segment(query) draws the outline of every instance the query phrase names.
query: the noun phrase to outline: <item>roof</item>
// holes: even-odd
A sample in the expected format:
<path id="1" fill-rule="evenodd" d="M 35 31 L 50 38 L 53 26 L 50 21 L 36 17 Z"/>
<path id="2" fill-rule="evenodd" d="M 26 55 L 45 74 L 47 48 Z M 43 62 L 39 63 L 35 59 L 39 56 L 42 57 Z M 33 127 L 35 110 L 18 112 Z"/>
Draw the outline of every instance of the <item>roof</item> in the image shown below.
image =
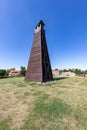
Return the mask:
<path id="1" fill-rule="evenodd" d="M 38 25 L 38 28 L 41 24 L 41 27 L 45 26 L 44 22 L 42 21 L 44 20 L 39 20 L 41 21 L 37 24 L 36 29 Z"/>
<path id="2" fill-rule="evenodd" d="M 14 73 L 19 73 L 21 71 L 17 70 L 11 70 L 9 74 Z"/>

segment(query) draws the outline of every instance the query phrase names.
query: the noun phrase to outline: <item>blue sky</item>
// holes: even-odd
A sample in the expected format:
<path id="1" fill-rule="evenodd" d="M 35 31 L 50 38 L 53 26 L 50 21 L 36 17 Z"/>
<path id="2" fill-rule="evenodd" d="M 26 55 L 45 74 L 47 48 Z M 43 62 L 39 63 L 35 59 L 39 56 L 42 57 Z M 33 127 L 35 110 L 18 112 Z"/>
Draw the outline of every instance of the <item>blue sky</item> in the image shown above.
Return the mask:
<path id="1" fill-rule="evenodd" d="M 87 0 L 43 0 L 45 1 L 39 0 L 0 0 L 0 70 L 1 68 L 5 69 L 14 67 L 19 70 L 21 65 L 27 67 L 29 57 L 33 39 L 33 34 L 35 26 L 36 26 L 40 19 L 42 19 L 45 23 L 46 36 L 49 53 L 52 67 L 53 69 L 56 68 L 60 69 L 69 68 L 74 68 L 87 69 Z"/>

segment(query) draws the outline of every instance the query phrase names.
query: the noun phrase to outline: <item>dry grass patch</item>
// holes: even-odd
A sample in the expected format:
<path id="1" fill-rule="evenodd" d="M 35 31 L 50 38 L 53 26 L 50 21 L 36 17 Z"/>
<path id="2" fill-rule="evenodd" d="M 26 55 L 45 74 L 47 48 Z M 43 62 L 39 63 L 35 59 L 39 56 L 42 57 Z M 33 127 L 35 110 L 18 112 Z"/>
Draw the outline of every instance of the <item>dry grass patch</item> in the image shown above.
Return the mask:
<path id="1" fill-rule="evenodd" d="M 18 84 L 19 80 L 19 78 L 17 79 L 18 78 L 14 79 L 16 78 L 12 79 L 14 78 L 10 79 L 12 78 L 8 79 L 8 83 L 7 84 L 7 80 L 6 78 L 6 82 L 4 78 L 3 80 L 6 84 L 3 83 L 1 79 L 1 83 L 3 84 L 0 84 L 0 123 L 2 128 L 3 129 L 0 129 L 1 130 L 4 130 L 4 126 L 2 127 L 2 125 L 6 124 L 10 124 L 9 125 L 9 129 L 18 130 L 22 129 L 21 128 L 24 124 L 24 120 L 26 120 L 27 115 L 28 111 L 31 111 L 33 106 L 33 102 L 35 99 L 31 96 L 33 95 L 28 95 L 31 88 L 30 86 L 28 87 L 24 87 L 22 88 L 17 85 Z M 15 84 L 14 83 L 13 85 L 14 81 L 16 81 Z M 6 128 L 8 125 L 5 125 Z M 23 79 L 22 77 L 22 81 L 23 83 Z M 4 84 L 3 86 L 1 85 Z M 18 82 L 17 81 L 18 79 Z"/>
<path id="2" fill-rule="evenodd" d="M 49 130 L 87 130 L 87 78 L 74 77 L 70 78 L 69 77 L 65 78 L 65 77 L 56 78 L 54 81 L 46 83 L 40 84 L 33 82 L 26 82 L 25 83 L 24 78 L 17 77 L 19 78 L 16 78 L 0 79 L 0 130 L 44 130 L 42 129 Z"/>

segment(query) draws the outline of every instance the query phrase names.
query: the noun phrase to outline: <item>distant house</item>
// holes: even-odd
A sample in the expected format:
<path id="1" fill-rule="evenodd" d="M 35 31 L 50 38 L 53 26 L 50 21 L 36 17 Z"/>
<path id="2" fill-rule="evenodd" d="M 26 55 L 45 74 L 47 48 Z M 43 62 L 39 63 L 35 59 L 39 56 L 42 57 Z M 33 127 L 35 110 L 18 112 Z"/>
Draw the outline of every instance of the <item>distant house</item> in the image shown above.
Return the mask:
<path id="1" fill-rule="evenodd" d="M 65 72 L 57 70 L 52 70 L 52 72 L 53 76 L 57 76 L 55 77 L 60 76 L 66 77 L 67 76 L 73 77 L 77 75 L 73 72 L 68 71 L 70 72 Z"/>
<path id="2" fill-rule="evenodd" d="M 87 74 L 85 74 L 85 77 L 87 77 Z"/>
<path id="3" fill-rule="evenodd" d="M 9 74 L 9 77 L 18 76 L 20 73 L 20 71 L 18 70 L 11 70 Z"/>
<path id="4" fill-rule="evenodd" d="M 57 76 L 55 77 L 59 76 L 59 71 L 57 70 L 52 70 L 52 72 L 53 76 Z"/>
<path id="5" fill-rule="evenodd" d="M 52 73 L 54 77 L 59 77 L 57 76 L 66 77 L 73 77 L 77 76 L 82 77 L 87 77 L 87 74 L 76 74 L 73 72 L 69 71 L 65 72 L 61 70 L 52 70 Z"/>
<path id="6" fill-rule="evenodd" d="M 86 77 L 86 74 L 77 74 L 79 75 L 75 75 L 81 77 Z"/>
<path id="7" fill-rule="evenodd" d="M 65 72 L 59 71 L 59 76 L 68 76 L 73 77 L 77 75 L 73 72 L 69 72 L 71 71 L 68 72 Z"/>

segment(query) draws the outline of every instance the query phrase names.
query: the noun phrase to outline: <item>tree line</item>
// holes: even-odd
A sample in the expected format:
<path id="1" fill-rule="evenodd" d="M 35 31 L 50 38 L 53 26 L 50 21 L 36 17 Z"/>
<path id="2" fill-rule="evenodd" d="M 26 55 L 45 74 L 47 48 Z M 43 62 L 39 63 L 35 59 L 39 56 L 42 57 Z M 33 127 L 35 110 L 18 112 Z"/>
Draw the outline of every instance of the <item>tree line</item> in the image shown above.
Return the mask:
<path id="1" fill-rule="evenodd" d="M 77 69 L 72 68 L 74 69 L 66 69 L 60 70 L 58 71 L 67 72 L 72 72 L 76 74 L 77 75 L 83 74 L 87 74 L 87 70 L 83 70 L 76 68 Z M 15 68 L 11 68 L 9 69 L 5 70 L 7 69 L 0 69 L 0 78 L 4 78 L 9 77 L 9 74 L 11 70 L 15 70 Z M 20 67 L 20 72 L 18 76 L 25 76 L 26 72 L 26 68 L 23 66 Z M 59 70 L 57 68 L 54 70 Z"/>
<path id="2" fill-rule="evenodd" d="M 87 74 L 87 70 L 82 70 L 77 68 L 75 69 L 76 68 L 71 69 L 67 69 L 59 70 L 57 68 L 54 70 L 58 71 L 67 72 L 72 72 L 78 75 L 81 74 Z"/>
<path id="3" fill-rule="evenodd" d="M 9 69 L 5 70 L 7 69 L 0 69 L 0 78 L 5 78 L 9 77 L 9 74 L 11 70 L 15 70 L 15 68 L 11 68 Z M 26 72 L 26 68 L 23 66 L 20 67 L 20 72 L 18 76 L 25 76 Z"/>
<path id="4" fill-rule="evenodd" d="M 74 69 L 64 69 L 60 71 L 65 72 L 72 72 L 76 74 L 77 75 L 83 74 L 87 74 L 87 70 L 83 70 L 76 68 L 77 69 L 72 68 Z"/>

